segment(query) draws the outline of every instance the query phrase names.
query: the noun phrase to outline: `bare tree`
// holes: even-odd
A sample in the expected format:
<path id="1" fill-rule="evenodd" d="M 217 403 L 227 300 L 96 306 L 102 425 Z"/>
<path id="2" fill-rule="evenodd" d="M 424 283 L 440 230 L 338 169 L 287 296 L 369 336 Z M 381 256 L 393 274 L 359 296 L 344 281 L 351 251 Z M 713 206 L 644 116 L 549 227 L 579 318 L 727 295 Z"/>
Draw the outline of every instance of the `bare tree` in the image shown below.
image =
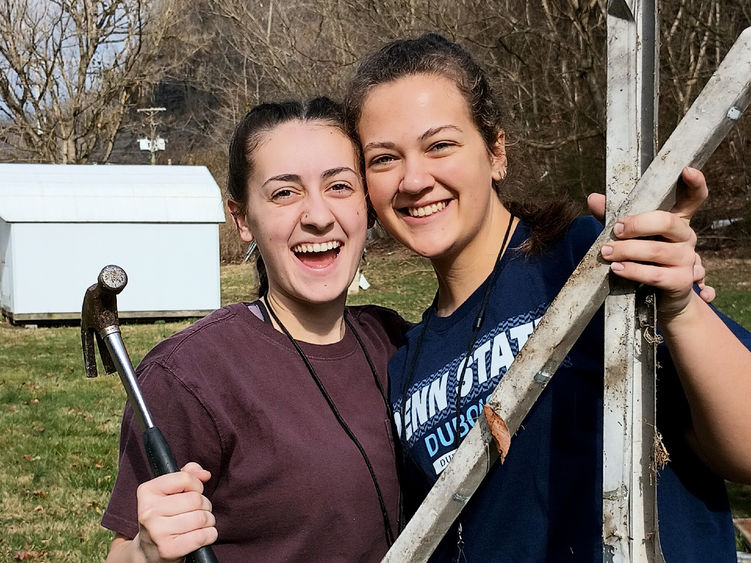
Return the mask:
<path id="1" fill-rule="evenodd" d="M 146 82 L 157 79 L 166 65 L 157 55 L 160 44 L 175 26 L 175 15 L 169 1 L 135 0 L 46 0 L 42 2 L 23 0 L 0 0 L 0 114 L 4 118 L 0 124 L 0 139 L 12 158 L 23 161 L 66 163 L 80 163 L 93 160 L 103 162 L 108 159 L 130 98 Z"/>
<path id="2" fill-rule="evenodd" d="M 506 108 L 511 173 L 520 189 L 535 196 L 567 193 L 584 202 L 582 195 L 601 188 L 604 180 L 606 89 L 606 0 L 313 0 L 193 0 L 194 15 L 198 4 L 207 46 L 188 66 L 190 84 L 211 94 L 212 108 L 204 132 L 210 131 L 216 147 L 225 146 L 232 127 L 251 106 L 263 101 L 322 94 L 340 96 L 352 71 L 362 56 L 390 40 L 436 31 L 468 47 L 489 74 Z M 748 0 L 664 0 L 661 4 L 661 132 L 668 133 L 679 120 L 751 15 Z M 729 141 L 728 150 L 721 147 L 714 161 L 732 164 L 721 166 L 726 175 L 712 187 L 721 200 L 728 186 L 748 186 L 750 139 L 740 126 Z"/>

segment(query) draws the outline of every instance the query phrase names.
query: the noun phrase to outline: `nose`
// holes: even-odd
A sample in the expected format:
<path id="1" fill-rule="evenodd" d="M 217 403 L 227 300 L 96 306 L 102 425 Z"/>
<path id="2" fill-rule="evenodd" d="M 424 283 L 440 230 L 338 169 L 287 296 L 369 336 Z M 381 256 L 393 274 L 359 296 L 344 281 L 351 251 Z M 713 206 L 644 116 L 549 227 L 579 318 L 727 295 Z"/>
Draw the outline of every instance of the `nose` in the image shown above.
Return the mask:
<path id="1" fill-rule="evenodd" d="M 334 215 L 325 197 L 319 193 L 310 193 L 306 199 L 306 204 L 301 217 L 301 221 L 302 225 L 320 232 L 325 232 L 332 226 L 335 221 Z"/>
<path id="2" fill-rule="evenodd" d="M 404 173 L 399 186 L 400 191 L 411 194 L 415 194 L 419 193 L 427 188 L 432 187 L 434 183 L 434 179 L 427 167 L 425 162 L 420 157 L 404 157 Z"/>

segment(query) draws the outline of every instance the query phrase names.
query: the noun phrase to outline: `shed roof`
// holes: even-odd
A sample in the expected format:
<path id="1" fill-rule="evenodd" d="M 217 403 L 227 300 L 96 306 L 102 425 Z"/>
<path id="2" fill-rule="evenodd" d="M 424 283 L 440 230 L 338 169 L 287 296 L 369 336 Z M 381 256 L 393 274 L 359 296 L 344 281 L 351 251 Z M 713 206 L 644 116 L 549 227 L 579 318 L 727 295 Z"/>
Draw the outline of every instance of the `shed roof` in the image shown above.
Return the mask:
<path id="1" fill-rule="evenodd" d="M 0 218 L 9 223 L 23 222 L 120 222 L 175 223 L 221 223 L 225 220 L 220 189 L 205 166 L 102 165 L 4 164 L 0 164 Z"/>

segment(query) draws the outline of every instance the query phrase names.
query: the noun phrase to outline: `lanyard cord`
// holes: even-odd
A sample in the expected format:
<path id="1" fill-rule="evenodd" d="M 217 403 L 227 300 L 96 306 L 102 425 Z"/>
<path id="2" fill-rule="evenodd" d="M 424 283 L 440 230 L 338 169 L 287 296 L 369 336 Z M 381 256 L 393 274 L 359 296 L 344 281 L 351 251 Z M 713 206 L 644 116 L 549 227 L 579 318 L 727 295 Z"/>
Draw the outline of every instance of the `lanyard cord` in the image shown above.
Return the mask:
<path id="1" fill-rule="evenodd" d="M 481 327 L 484 321 L 486 309 L 490 294 L 499 270 L 498 265 L 506 247 L 515 217 L 511 214 L 509 220 L 502 243 L 495 261 L 494 270 L 486 287 L 480 309 L 473 322 L 472 333 L 463 361 L 458 365 L 461 369 L 456 392 L 456 406 L 455 433 L 454 438 L 455 448 L 459 447 L 459 426 L 461 402 L 460 396 L 466 370 L 466 364 L 472 352 Z M 426 316 L 421 333 L 416 344 L 416 348 L 408 369 L 402 394 L 401 409 L 401 437 L 407 442 L 405 433 L 406 423 L 406 402 L 408 390 L 414 378 L 417 360 L 421 350 L 422 344 L 436 301 L 435 299 Z"/>
<path id="2" fill-rule="evenodd" d="M 371 463 L 363 447 L 353 432 L 339 412 L 333 400 L 326 390 L 308 358 L 297 342 L 289 332 L 276 314 L 267 298 L 266 306 L 273 319 L 292 344 L 299 355 L 339 424 L 353 443 L 361 455 L 366 465 L 375 488 L 383 518 L 385 535 L 388 547 L 392 545 L 395 537 L 381 489 Z M 385 394 L 379 380 L 374 366 L 357 332 L 345 316 L 344 318 L 347 325 L 352 331 L 371 369 L 373 376 L 382 398 L 386 401 Z"/>
<path id="3" fill-rule="evenodd" d="M 462 369 L 458 384 L 456 398 L 455 448 L 459 448 L 459 427 L 461 403 L 461 391 L 463 384 L 466 371 L 466 365 L 472 352 L 481 327 L 484 321 L 487 304 L 493 287 L 500 268 L 498 267 L 509 237 L 514 218 L 514 216 L 510 215 L 509 222 L 502 243 L 495 261 L 494 270 L 484 293 L 483 300 L 473 325 L 473 333 L 465 355 L 464 360 L 460 366 Z"/>

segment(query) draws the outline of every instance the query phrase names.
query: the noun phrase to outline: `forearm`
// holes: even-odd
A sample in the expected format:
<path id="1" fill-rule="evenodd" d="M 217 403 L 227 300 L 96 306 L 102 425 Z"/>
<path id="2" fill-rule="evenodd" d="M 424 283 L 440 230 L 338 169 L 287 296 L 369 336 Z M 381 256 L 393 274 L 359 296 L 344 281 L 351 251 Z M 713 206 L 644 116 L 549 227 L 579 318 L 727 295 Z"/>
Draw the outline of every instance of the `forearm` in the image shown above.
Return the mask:
<path id="1" fill-rule="evenodd" d="M 690 406 L 692 419 L 693 445 L 699 455 L 716 471 L 730 480 L 751 483 L 751 448 L 747 447 L 751 440 L 751 411 L 747 402 L 751 396 L 751 353 L 735 336 L 713 310 L 696 295 L 692 294 L 689 304 L 680 315 L 660 324 Z"/>

